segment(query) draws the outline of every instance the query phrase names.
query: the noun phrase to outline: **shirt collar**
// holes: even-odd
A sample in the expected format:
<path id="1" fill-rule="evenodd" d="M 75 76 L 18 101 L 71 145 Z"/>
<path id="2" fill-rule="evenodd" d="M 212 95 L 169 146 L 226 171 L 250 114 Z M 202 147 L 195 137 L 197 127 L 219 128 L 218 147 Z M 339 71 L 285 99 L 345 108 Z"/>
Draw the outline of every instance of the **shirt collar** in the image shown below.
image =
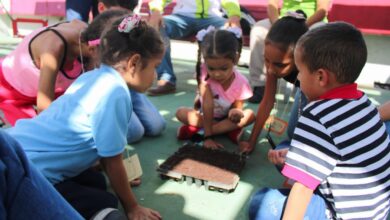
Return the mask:
<path id="1" fill-rule="evenodd" d="M 359 91 L 357 88 L 357 84 L 355 83 L 350 83 L 352 84 L 347 84 L 330 90 L 325 93 L 318 98 L 321 99 L 337 99 L 335 98 L 344 99 L 355 99 L 360 98 L 363 94 L 363 92 Z"/>

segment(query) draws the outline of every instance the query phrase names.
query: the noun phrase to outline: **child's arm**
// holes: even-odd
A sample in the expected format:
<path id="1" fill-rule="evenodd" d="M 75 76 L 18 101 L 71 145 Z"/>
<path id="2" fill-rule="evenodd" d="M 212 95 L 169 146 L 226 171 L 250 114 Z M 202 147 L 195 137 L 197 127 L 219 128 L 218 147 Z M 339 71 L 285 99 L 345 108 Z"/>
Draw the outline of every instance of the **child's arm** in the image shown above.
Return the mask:
<path id="1" fill-rule="evenodd" d="M 252 131 L 249 140 L 240 143 L 240 147 L 241 151 L 245 152 L 246 151 L 251 151 L 255 147 L 258 137 L 260 134 L 266 121 L 269 116 L 272 109 L 274 105 L 275 99 L 277 80 L 275 76 L 271 74 L 267 74 L 267 78 L 266 83 L 264 97 L 259 105 L 259 107 L 257 111 L 255 123 L 252 129 Z"/>
<path id="2" fill-rule="evenodd" d="M 214 149 L 222 147 L 223 146 L 219 144 L 215 142 L 214 142 L 212 138 L 208 138 L 206 137 L 211 137 L 213 134 L 212 126 L 213 126 L 214 103 L 214 102 L 212 93 L 210 89 L 205 83 L 201 83 L 200 88 L 200 94 L 202 97 L 203 122 L 204 134 L 205 139 L 204 141 L 204 145 L 205 147 Z"/>
<path id="3" fill-rule="evenodd" d="M 382 121 L 386 121 L 390 120 L 390 101 L 387 102 L 378 107 L 378 112 L 379 110 L 380 117 Z"/>
<path id="4" fill-rule="evenodd" d="M 306 23 L 308 27 L 309 27 L 315 23 L 322 21 L 327 15 L 329 7 L 330 0 L 317 0 L 316 6 L 316 10 L 314 14 L 307 19 Z"/>
<path id="5" fill-rule="evenodd" d="M 151 209 L 143 207 L 138 204 L 134 195 L 131 189 L 128 181 L 127 176 L 123 163 L 122 158 L 122 154 L 120 154 L 115 156 L 111 157 L 102 158 L 101 161 L 107 175 L 110 181 L 112 187 L 116 194 L 119 198 L 123 207 L 124 208 L 129 219 L 162 219 L 159 213 Z"/>
<path id="6" fill-rule="evenodd" d="M 60 61 L 64 55 L 64 51 L 63 44 L 57 41 L 49 43 L 43 48 L 39 57 L 40 62 L 39 64 L 40 74 L 38 87 L 37 100 L 37 107 L 38 113 L 42 111 L 48 107 L 55 98 L 55 85 L 57 76 L 60 66 Z"/>
<path id="7" fill-rule="evenodd" d="M 302 184 L 298 182 L 295 182 L 289 194 L 285 210 L 284 211 L 283 220 L 288 220 L 303 219 L 307 208 L 312 196 L 313 192 L 313 191 Z"/>

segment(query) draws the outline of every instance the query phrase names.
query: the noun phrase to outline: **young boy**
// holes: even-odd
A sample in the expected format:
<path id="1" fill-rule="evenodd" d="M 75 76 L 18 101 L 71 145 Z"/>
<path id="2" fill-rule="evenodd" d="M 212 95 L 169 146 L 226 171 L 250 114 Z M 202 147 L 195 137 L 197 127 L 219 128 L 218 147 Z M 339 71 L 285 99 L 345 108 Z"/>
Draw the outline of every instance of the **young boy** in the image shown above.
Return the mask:
<path id="1" fill-rule="evenodd" d="M 274 190 L 266 189 L 258 193 L 252 200 L 249 212 L 250 218 L 265 219 L 273 214 L 280 218 L 283 212 L 283 219 L 301 219 L 308 217 L 312 219 L 385 219 L 389 212 L 390 200 L 390 145 L 388 136 L 376 108 L 369 100 L 365 94 L 358 90 L 355 81 L 358 77 L 367 59 L 367 49 L 362 35 L 356 28 L 349 24 L 340 22 L 335 22 L 311 30 L 300 38 L 295 50 L 295 62 L 300 72 L 298 76 L 302 90 L 310 102 L 303 111 L 296 127 L 290 149 L 287 154 L 282 172 L 285 176 L 295 181 L 289 194 L 284 211 L 283 208 L 287 195 L 285 190 Z M 273 207 L 273 212 L 266 213 L 267 208 Z"/>

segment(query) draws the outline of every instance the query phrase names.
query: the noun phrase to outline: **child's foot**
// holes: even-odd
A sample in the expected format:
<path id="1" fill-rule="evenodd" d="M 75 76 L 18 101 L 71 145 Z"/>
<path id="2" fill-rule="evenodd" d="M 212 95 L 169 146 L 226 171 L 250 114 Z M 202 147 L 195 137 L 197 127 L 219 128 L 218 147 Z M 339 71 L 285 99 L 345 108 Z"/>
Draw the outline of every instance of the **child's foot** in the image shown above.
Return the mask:
<path id="1" fill-rule="evenodd" d="M 242 135 L 243 131 L 243 129 L 242 128 L 238 128 L 234 130 L 229 132 L 228 135 L 229 138 L 233 143 L 238 144 L 240 136 Z"/>
<path id="2" fill-rule="evenodd" d="M 177 139 L 182 140 L 188 140 L 192 138 L 200 129 L 200 128 L 194 126 L 188 125 L 182 125 L 182 126 L 178 128 L 177 133 Z"/>

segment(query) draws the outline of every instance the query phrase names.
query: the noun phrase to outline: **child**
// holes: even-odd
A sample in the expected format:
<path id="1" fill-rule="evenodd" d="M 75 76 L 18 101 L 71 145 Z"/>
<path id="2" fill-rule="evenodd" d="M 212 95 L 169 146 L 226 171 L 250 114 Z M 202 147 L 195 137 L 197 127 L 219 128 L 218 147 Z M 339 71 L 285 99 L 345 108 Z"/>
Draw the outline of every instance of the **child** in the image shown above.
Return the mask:
<path id="1" fill-rule="evenodd" d="M 111 207 L 116 208 L 118 200 L 106 190 L 105 177 L 98 171 L 90 169 L 99 159 L 107 175 L 111 186 L 119 198 L 129 219 L 161 219 L 158 212 L 143 207 L 138 204 L 130 188 L 122 161 L 122 156 L 126 142 L 127 126 L 131 116 L 132 108 L 131 99 L 128 90 L 130 88 L 138 92 L 144 92 L 152 85 L 155 74 L 155 68 L 161 61 L 164 51 L 163 43 L 157 31 L 142 21 L 138 15 L 118 20 L 110 27 L 102 38 L 100 43 L 101 63 L 100 67 L 81 76 L 69 87 L 65 94 L 52 103 L 48 108 L 36 117 L 32 119 L 19 120 L 9 133 L 18 140 L 33 163 L 64 197 L 84 218 L 88 219 L 95 213 L 104 208 Z"/>
<path id="2" fill-rule="evenodd" d="M 257 112 L 256 120 L 250 136 L 248 140 L 244 140 L 240 142 L 240 150 L 243 152 L 252 152 L 256 146 L 257 140 L 269 115 L 274 105 L 278 79 L 282 78 L 288 82 L 292 83 L 299 88 L 299 83 L 297 80 L 298 71 L 294 63 L 294 59 L 293 52 L 295 45 L 298 40 L 308 29 L 305 22 L 305 15 L 301 12 L 289 12 L 286 16 L 276 21 L 267 35 L 265 42 L 264 58 L 266 62 L 266 71 L 267 77 L 264 97 L 259 105 Z M 295 98 L 296 102 L 293 111 L 301 108 L 305 105 L 306 101 L 304 97 L 300 97 L 302 92 L 298 91 Z M 295 127 L 297 116 L 297 112 L 292 112 L 290 118 L 288 131 L 292 131 Z"/>
<path id="3" fill-rule="evenodd" d="M 118 10 L 105 13 L 99 16 L 88 26 L 84 23 L 78 20 L 74 20 L 70 22 L 60 23 L 52 26 L 39 29 L 24 38 L 17 48 L 0 61 L 0 108 L 3 112 L 7 121 L 13 126 L 18 119 L 23 118 L 31 118 L 48 107 L 55 98 L 63 94 L 68 87 L 83 71 L 83 65 L 93 68 L 97 58 L 97 42 L 103 30 L 103 28 L 119 16 L 123 16 L 127 12 Z"/>
<path id="4" fill-rule="evenodd" d="M 128 126 L 127 142 L 130 144 L 141 140 L 144 135 L 149 136 L 157 136 L 161 134 L 164 130 L 166 126 L 166 122 L 158 110 L 148 98 L 143 94 L 130 89 L 130 91 L 133 108 L 131 119 Z M 131 12 L 137 4 L 139 2 L 135 0 L 99 0 L 98 6 L 99 14 L 107 10 L 125 9 Z M 141 182 L 138 180 L 133 182 L 134 185 L 137 185 Z"/>
<path id="5" fill-rule="evenodd" d="M 286 195 L 281 194 L 282 191 L 266 189 L 258 193 L 252 200 L 250 211 L 250 219 L 279 219 L 284 212 L 283 219 L 345 219 L 386 219 L 389 212 L 390 202 L 390 168 L 390 143 L 385 127 L 381 121 L 377 110 L 364 93 L 358 90 L 355 81 L 358 77 L 367 59 L 367 49 L 362 35 L 356 28 L 349 24 L 336 21 L 311 30 L 300 38 L 295 49 L 295 62 L 300 72 L 298 76 L 301 88 L 310 103 L 304 109 L 296 127 L 290 149 L 287 155 L 282 173 L 287 177 L 296 181 L 289 193 L 286 206 L 283 211 Z M 267 211 L 271 204 L 273 212 Z M 315 189 L 317 194 L 312 195 Z"/>
<path id="6" fill-rule="evenodd" d="M 238 135 L 242 128 L 250 124 L 254 121 L 254 114 L 250 109 L 243 110 L 244 100 L 250 97 L 252 94 L 249 84 L 244 76 L 239 73 L 235 67 L 239 58 L 241 49 L 241 45 L 238 39 L 242 39 L 240 29 L 234 33 L 227 30 L 216 30 L 209 28 L 198 33 L 197 37 L 200 42 L 199 54 L 201 51 L 205 64 L 200 69 L 200 53 L 198 56 L 197 78 L 199 83 L 199 87 L 201 107 L 201 111 L 192 108 L 180 107 L 175 114 L 179 121 L 185 124 L 178 129 L 178 139 L 189 139 L 202 128 L 204 129 L 204 146 L 210 148 L 218 148 L 223 146 L 213 140 L 213 136 L 228 133 L 233 142 L 237 143 Z"/>

